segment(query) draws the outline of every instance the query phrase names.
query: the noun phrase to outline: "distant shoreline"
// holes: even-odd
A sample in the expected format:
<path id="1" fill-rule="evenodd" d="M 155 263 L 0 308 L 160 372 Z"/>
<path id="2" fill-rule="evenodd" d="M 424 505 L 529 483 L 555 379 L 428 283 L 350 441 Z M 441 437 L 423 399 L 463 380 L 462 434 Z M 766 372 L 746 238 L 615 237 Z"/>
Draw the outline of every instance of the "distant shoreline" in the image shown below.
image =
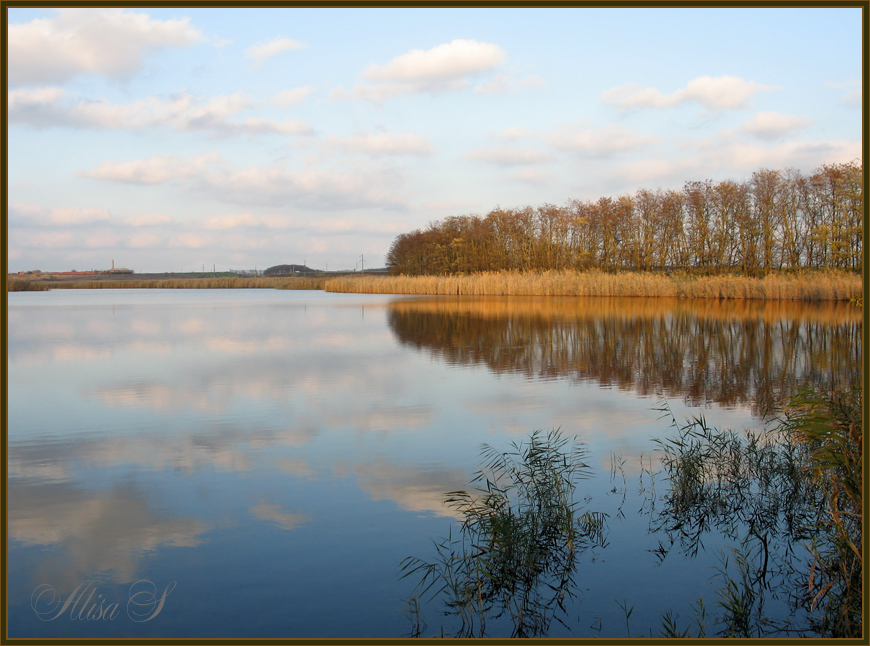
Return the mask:
<path id="1" fill-rule="evenodd" d="M 695 276 L 683 273 L 664 274 L 658 273 L 624 272 L 619 273 L 563 271 L 535 272 L 490 272 L 466 275 L 442 276 L 394 276 L 353 273 L 341 275 L 319 274 L 311 276 L 268 277 L 208 276 L 184 277 L 168 274 L 108 276 L 97 279 L 29 280 L 13 276 L 7 278 L 8 291 L 55 289 L 257 289 L 323 290 L 327 292 L 422 295 L 449 295 L 663 297 L 724 299 L 822 301 L 845 301 L 863 299 L 863 275 L 850 272 L 826 270 L 817 272 L 773 273 L 763 278 L 729 275 Z"/>

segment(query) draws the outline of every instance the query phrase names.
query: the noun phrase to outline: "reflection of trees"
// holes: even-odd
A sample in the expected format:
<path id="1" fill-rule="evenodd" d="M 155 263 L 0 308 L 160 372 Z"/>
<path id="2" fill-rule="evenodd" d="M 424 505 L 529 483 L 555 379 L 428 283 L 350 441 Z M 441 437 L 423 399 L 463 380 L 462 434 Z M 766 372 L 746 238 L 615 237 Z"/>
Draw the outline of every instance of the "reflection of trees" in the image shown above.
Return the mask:
<path id="1" fill-rule="evenodd" d="M 694 302 L 665 299 L 403 299 L 390 304 L 389 325 L 402 344 L 429 350 L 437 358 L 459 365 L 483 364 L 498 372 L 523 374 L 530 378 L 590 380 L 647 395 L 681 396 L 694 404 L 713 402 L 724 405 L 750 404 L 756 411 L 764 410 L 804 381 L 825 388 L 860 385 L 862 379 L 861 312 L 856 308 L 844 305 L 779 302 Z"/>

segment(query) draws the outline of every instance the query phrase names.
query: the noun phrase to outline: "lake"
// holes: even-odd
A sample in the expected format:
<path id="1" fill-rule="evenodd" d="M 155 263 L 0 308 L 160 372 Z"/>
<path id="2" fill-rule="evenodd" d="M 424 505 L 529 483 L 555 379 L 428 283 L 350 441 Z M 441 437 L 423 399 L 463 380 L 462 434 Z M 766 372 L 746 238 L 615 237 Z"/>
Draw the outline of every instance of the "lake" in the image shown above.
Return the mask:
<path id="1" fill-rule="evenodd" d="M 845 304 L 585 298 L 407 297 L 264 290 L 105 290 L 9 293 L 8 298 L 8 637 L 159 637 L 390 638 L 410 635 L 412 623 L 403 611 L 415 582 L 400 578 L 399 564 L 408 556 L 432 558 L 434 542 L 456 531 L 457 511 L 444 504 L 446 492 L 472 489 L 484 444 L 506 451 L 536 430 L 556 430 L 583 443 L 591 477 L 579 483 L 575 498 L 584 509 L 609 515 L 607 542 L 578 551 L 572 596 L 546 633 L 558 637 L 621 637 L 647 634 L 669 609 L 687 616 L 699 596 L 715 605 L 717 571 L 728 542 L 713 535 L 695 558 L 675 549 L 662 558 L 648 514 L 637 513 L 650 493 L 644 474 L 656 469 L 655 442 L 674 430 L 659 409 L 667 405 L 678 422 L 700 414 L 713 426 L 760 429 L 764 411 L 805 381 L 826 387 L 862 384 L 861 309 Z M 457 627 L 434 604 L 426 610 L 425 636 L 448 634 Z M 487 625 L 492 637 L 511 635 L 505 617 Z"/>

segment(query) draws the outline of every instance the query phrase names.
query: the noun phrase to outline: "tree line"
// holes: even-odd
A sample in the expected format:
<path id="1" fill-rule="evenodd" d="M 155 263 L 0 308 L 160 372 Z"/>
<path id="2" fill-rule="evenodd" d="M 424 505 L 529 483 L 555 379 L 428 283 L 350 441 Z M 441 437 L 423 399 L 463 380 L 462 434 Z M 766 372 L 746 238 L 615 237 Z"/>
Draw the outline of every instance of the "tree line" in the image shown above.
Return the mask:
<path id="1" fill-rule="evenodd" d="M 759 169 L 746 181 L 688 181 L 681 190 L 639 189 L 633 194 L 589 200 L 572 200 L 563 206 L 548 204 L 509 209 L 496 208 L 486 215 L 451 216 L 414 231 L 397 236 L 390 248 L 385 261 L 392 274 L 441 275 L 487 271 L 534 271 L 567 269 L 615 271 L 622 270 L 647 271 L 689 270 L 704 273 L 735 272 L 758 276 L 781 269 L 839 269 L 859 272 L 863 270 L 863 168 L 859 160 L 846 163 L 823 165 L 807 175 L 795 169 L 777 170 Z"/>

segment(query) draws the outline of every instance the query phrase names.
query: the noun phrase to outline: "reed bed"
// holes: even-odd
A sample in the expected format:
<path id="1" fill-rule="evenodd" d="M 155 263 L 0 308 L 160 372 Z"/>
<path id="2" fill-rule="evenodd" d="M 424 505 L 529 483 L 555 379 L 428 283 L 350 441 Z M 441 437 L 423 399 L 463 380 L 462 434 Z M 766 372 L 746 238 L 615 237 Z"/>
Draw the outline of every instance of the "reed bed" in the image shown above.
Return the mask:
<path id="1" fill-rule="evenodd" d="M 307 277 L 253 277 L 249 278 L 235 277 L 210 278 L 138 280 L 133 279 L 115 280 L 69 281 L 55 281 L 48 284 L 51 289 L 256 289 L 260 288 L 265 289 L 322 290 L 326 279 Z"/>
<path id="2" fill-rule="evenodd" d="M 465 275 L 439 276 L 347 276 L 326 280 L 323 289 L 334 292 L 433 295 L 567 296 L 653 297 L 765 300 L 844 301 L 861 297 L 863 290 L 862 276 L 853 273 L 828 271 L 790 275 L 772 274 L 762 278 L 724 275 L 696 277 L 683 274 L 668 275 L 651 273 L 627 272 L 612 274 L 598 271 L 580 272 L 566 270 L 541 272 L 487 272 Z"/>
<path id="3" fill-rule="evenodd" d="M 42 281 L 35 281 L 27 279 L 15 278 L 7 278 L 7 292 L 32 291 L 44 291 L 48 289 Z"/>

